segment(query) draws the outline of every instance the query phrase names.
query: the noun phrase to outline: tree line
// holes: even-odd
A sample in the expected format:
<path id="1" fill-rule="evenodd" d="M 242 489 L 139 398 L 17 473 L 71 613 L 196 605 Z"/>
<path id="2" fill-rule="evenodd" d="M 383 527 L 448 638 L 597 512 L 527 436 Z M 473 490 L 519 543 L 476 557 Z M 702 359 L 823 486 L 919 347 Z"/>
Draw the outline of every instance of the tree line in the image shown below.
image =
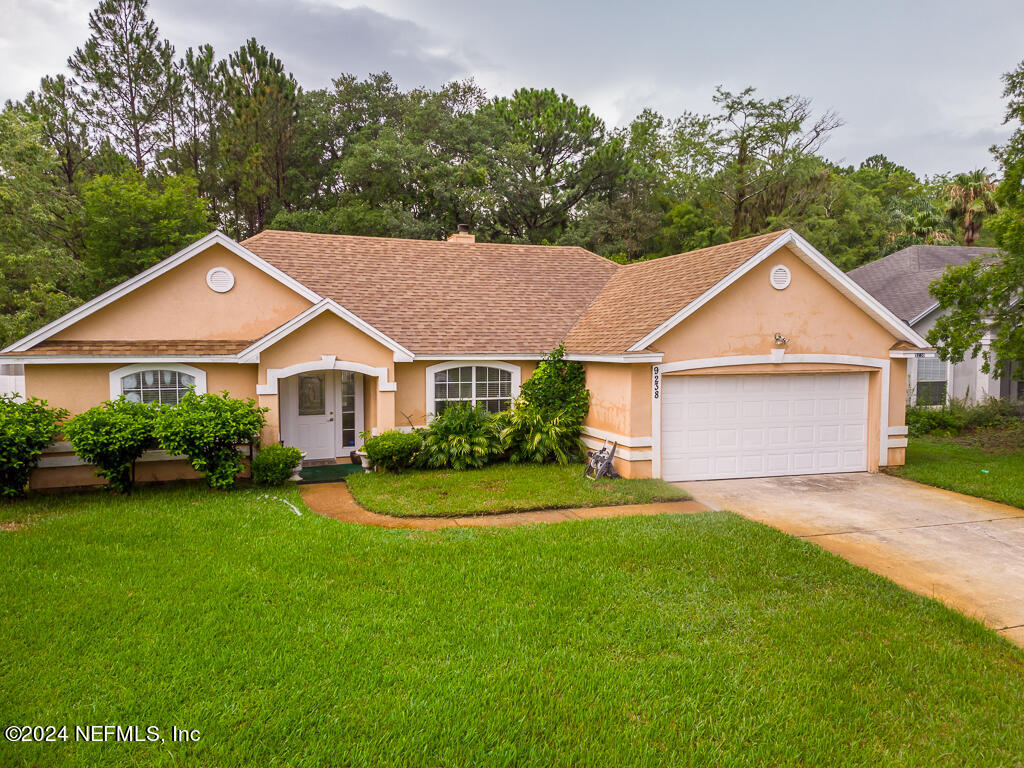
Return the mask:
<path id="1" fill-rule="evenodd" d="M 0 111 L 0 339 L 5 344 L 148 266 L 216 227 L 241 240 L 267 227 L 330 233 L 440 239 L 467 223 L 481 241 L 577 244 L 620 262 L 656 257 L 793 226 L 845 270 L 914 243 L 985 242 L 984 220 L 996 211 L 996 182 L 982 170 L 923 179 L 879 153 L 855 166 L 840 166 L 822 156 L 822 147 L 843 122 L 834 112 L 817 113 L 806 96 L 761 97 L 754 88 L 715 91 L 711 111 L 668 117 L 646 109 L 626 126 L 610 128 L 585 105 L 553 90 L 520 89 L 507 97 L 490 97 L 471 80 L 403 91 L 386 72 L 364 78 L 342 73 L 327 88 L 304 91 L 280 59 L 254 38 L 221 59 L 208 44 L 179 54 L 148 15 L 146 0 L 103 0 L 89 16 L 90 37 L 68 58 L 67 73 L 43 77 L 38 88 Z"/>

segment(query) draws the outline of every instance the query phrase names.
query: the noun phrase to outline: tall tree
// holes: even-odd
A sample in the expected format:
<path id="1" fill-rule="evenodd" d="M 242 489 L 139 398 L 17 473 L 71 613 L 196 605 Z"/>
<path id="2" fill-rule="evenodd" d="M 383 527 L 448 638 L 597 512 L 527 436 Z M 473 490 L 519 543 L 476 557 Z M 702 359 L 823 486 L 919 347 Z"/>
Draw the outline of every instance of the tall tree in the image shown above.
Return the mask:
<path id="1" fill-rule="evenodd" d="M 174 174 L 189 173 L 196 179 L 200 196 L 208 201 L 211 220 L 218 221 L 222 213 L 223 186 L 220 177 L 220 133 L 225 116 L 224 87 L 221 81 L 212 46 L 204 45 L 197 49 L 187 48 L 184 58 L 176 64 L 177 86 L 181 95 L 174 103 L 175 142 L 163 152 L 162 162 L 167 171 Z"/>
<path id="2" fill-rule="evenodd" d="M 792 196 L 808 184 L 820 183 L 820 162 L 814 155 L 842 121 L 830 111 L 812 120 L 811 100 L 793 95 L 771 100 L 758 98 L 752 86 L 734 94 L 719 86 L 713 99 L 720 111 L 712 116 L 688 116 L 692 124 L 690 149 L 703 145 L 708 155 L 704 165 L 711 170 L 707 183 L 722 209 L 723 219 L 728 222 L 730 239 L 763 229 L 771 215 L 778 215 L 793 203 Z"/>
<path id="3" fill-rule="evenodd" d="M 965 245 L 971 246 L 977 238 L 986 217 L 998 211 L 994 193 L 997 186 L 984 169 L 957 174 L 946 187 L 946 215 L 962 227 Z"/>
<path id="4" fill-rule="evenodd" d="M 930 288 L 944 312 L 928 335 L 929 342 L 935 344 L 941 359 L 958 362 L 968 355 L 982 357 L 984 370 L 1002 376 L 1012 367 L 1024 365 L 1024 304 L 1021 300 L 1021 291 L 1024 284 L 1024 161 L 1024 60 L 1014 70 L 1004 75 L 1004 96 L 1008 101 L 1004 122 L 1016 126 L 1007 144 L 992 148 L 1002 167 L 1003 180 L 994 196 L 1001 209 L 989 220 L 997 245 L 1002 249 L 999 258 L 989 264 L 977 259 L 967 265 L 947 268 L 942 277 Z M 974 173 L 964 182 L 964 186 L 988 184 L 987 179 Z M 988 191 L 983 188 L 979 192 L 983 197 Z"/>
<path id="5" fill-rule="evenodd" d="M 500 237 L 538 242 L 556 239 L 581 205 L 611 191 L 623 167 L 621 138 L 607 138 L 605 124 L 587 108 L 552 90 L 519 89 L 509 98 L 497 98 L 480 111 L 480 118 L 491 121 L 496 139 L 495 175 L 489 182 L 490 199 L 487 212 L 493 234 Z"/>
<path id="6" fill-rule="evenodd" d="M 25 104 L 35 116 L 39 118 L 43 138 L 57 153 L 61 174 L 69 190 L 74 187 L 79 173 L 89 160 L 90 155 L 87 126 L 84 117 L 78 108 L 81 98 L 73 82 L 61 74 L 55 77 L 43 76 L 38 91 L 28 93 Z"/>
<path id="7" fill-rule="evenodd" d="M 147 0 L 103 0 L 89 16 L 90 38 L 68 59 L 68 64 L 84 91 L 83 106 L 92 117 L 102 136 L 107 137 L 115 149 L 130 158 L 138 170 L 142 171 L 153 160 L 162 140 L 166 122 L 172 109 L 170 98 L 173 91 L 173 47 L 167 40 L 160 40 L 156 24 L 146 16 Z"/>
<path id="8" fill-rule="evenodd" d="M 54 232 L 61 229 L 69 207 L 69 192 L 63 180 L 56 152 L 43 141 L 41 121 L 21 107 L 9 106 L 0 113 L 0 347 L 52 320 L 80 303 L 75 291 L 82 277 L 80 265 L 61 244 Z"/>
<path id="9" fill-rule="evenodd" d="M 224 89 L 226 116 L 222 135 L 225 175 L 234 195 L 234 227 L 237 235 L 250 235 L 260 231 L 278 209 L 288 206 L 285 196 L 289 157 L 294 143 L 300 89 L 292 75 L 286 72 L 281 61 L 253 38 L 249 40 L 220 65 L 219 73 Z"/>

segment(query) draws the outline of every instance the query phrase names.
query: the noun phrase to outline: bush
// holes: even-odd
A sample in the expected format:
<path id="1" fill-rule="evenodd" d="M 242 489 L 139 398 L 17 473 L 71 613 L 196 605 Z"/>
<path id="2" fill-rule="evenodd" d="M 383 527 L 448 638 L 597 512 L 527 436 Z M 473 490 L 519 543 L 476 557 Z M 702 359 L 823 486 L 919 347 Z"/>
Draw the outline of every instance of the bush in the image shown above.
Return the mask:
<path id="1" fill-rule="evenodd" d="M 391 430 L 366 440 L 363 448 L 374 465 L 390 472 L 398 472 L 411 466 L 416 459 L 423 446 L 423 439 L 419 433 L 404 433 L 397 430 Z"/>
<path id="2" fill-rule="evenodd" d="M 909 436 L 916 437 L 931 434 L 958 435 L 962 430 L 1004 425 L 1020 419 L 1022 415 L 1022 404 L 1012 401 L 991 399 L 984 403 L 976 405 L 968 405 L 962 400 L 953 400 L 939 408 L 917 406 L 907 408 L 906 415 Z"/>
<path id="3" fill-rule="evenodd" d="M 291 476 L 294 470 L 300 463 L 302 459 L 301 451 L 297 448 L 277 445 L 271 445 L 259 451 L 252 462 L 252 476 L 255 484 L 263 486 L 279 486 L 284 484 Z"/>
<path id="4" fill-rule="evenodd" d="M 155 421 L 154 434 L 161 448 L 173 454 L 183 454 L 188 456 L 194 469 L 205 474 L 208 483 L 212 488 L 225 489 L 233 486 L 236 475 L 245 467 L 235 446 L 255 443 L 265 422 L 265 409 L 258 408 L 254 399 L 232 399 L 227 392 L 220 394 L 210 393 L 201 395 L 189 390 L 178 404 L 161 410 Z"/>
<path id="5" fill-rule="evenodd" d="M 82 460 L 97 467 L 96 474 L 107 479 L 110 487 L 118 492 L 127 493 L 133 487 L 135 462 L 153 443 L 153 424 L 159 409 L 159 405 L 128 401 L 122 396 L 114 401 L 107 401 L 72 418 L 64 427 L 64 433 L 70 441 L 75 452 Z"/>
<path id="6" fill-rule="evenodd" d="M 544 416 L 549 417 L 560 415 L 569 422 L 575 421 L 581 425 L 589 410 L 590 394 L 585 385 L 585 370 L 580 362 L 564 360 L 564 345 L 560 345 L 544 360 L 540 362 L 535 372 L 521 387 L 521 399 Z"/>
<path id="7" fill-rule="evenodd" d="M 514 463 L 546 463 L 553 460 L 563 465 L 580 460 L 586 451 L 579 437 L 580 425 L 574 412 L 569 408 L 552 414 L 547 414 L 519 398 L 512 410 L 496 415 L 494 422 L 503 451 L 507 452 L 509 460 Z"/>
<path id="8" fill-rule="evenodd" d="M 60 433 L 60 424 L 68 415 L 67 410 L 48 407 L 48 402 L 29 397 L 25 402 L 18 402 L 12 396 L 0 395 L 0 496 L 23 496 L 32 471 L 35 467 L 44 449 L 54 441 Z"/>
<path id="9" fill-rule="evenodd" d="M 450 468 L 458 470 L 482 467 L 502 449 L 490 414 L 481 407 L 472 408 L 469 404 L 458 403 L 449 406 L 434 418 L 422 434 L 423 446 L 416 465 L 434 468 Z"/>

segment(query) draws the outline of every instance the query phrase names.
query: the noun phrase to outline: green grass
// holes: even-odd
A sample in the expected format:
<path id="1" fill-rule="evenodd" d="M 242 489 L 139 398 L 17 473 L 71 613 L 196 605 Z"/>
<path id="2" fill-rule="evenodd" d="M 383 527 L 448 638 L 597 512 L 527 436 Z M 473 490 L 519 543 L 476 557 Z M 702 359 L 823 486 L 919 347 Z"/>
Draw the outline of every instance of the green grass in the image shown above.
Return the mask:
<path id="1" fill-rule="evenodd" d="M 409 471 L 399 474 L 375 473 L 355 475 L 347 478 L 348 487 L 358 502 L 371 511 L 394 516 L 441 516 L 479 515 L 553 508 L 575 508 L 685 500 L 691 498 L 686 492 L 660 480 L 640 479 L 589 480 L 583 477 L 583 466 L 497 464 L 482 469 L 458 472 L 446 470 Z"/>
<path id="2" fill-rule="evenodd" d="M 922 483 L 1019 507 L 1024 509 L 1024 426 L 1016 425 L 1007 428 L 994 428 L 978 430 L 956 437 L 926 437 L 910 438 L 907 450 L 906 466 L 890 470 L 895 474 Z"/>
<path id="3" fill-rule="evenodd" d="M 490 766 L 1019 766 L 1024 752 L 1024 652 L 975 622 L 799 540 L 727 513 L 641 517 L 512 528 L 410 532 L 345 525 L 306 511 L 296 490 L 216 493 L 197 487 L 143 491 L 128 499 L 97 494 L 45 498 L 3 508 L 6 518 L 28 524 L 0 535 L 0 703 L 3 724 L 132 724 L 199 729 L 198 744 L 12 744 L 0 740 L 0 765 L 87 766 L 211 765 Z M 282 500 L 305 510 L 298 517 Z"/>

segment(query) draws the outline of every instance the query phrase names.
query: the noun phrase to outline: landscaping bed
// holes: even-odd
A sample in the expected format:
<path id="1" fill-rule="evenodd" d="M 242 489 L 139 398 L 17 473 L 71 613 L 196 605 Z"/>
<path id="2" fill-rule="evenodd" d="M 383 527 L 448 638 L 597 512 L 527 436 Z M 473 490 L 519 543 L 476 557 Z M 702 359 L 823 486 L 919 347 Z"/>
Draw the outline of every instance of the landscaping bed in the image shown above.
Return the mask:
<path id="1" fill-rule="evenodd" d="M 126 498 L 101 494 L 41 498 L 0 506 L 2 515 L 28 524 L 0 535 L 0 709 L 7 724 L 113 724 L 161 727 L 167 743 L 0 743 L 0 764 L 51 766 L 205 765 L 502 766 L 1016 765 L 1024 751 L 1024 653 L 978 623 L 799 540 L 727 513 L 642 517 L 499 529 L 406 532 L 340 524 L 307 511 L 296 489 L 214 492 L 197 485 L 175 489 L 143 489 Z M 172 743 L 171 726 L 199 730 L 196 743 Z"/>
<path id="2" fill-rule="evenodd" d="M 932 435 L 910 438 L 905 466 L 890 468 L 891 473 L 922 483 L 1018 507 L 1024 508 L 1024 423 L 1017 421 L 1007 425 L 965 431 L 953 436 Z"/>
<path id="3" fill-rule="evenodd" d="M 345 480 L 355 499 L 365 508 L 376 513 L 402 517 L 444 517 L 493 514 L 556 508 L 561 509 L 688 500 L 692 498 L 686 492 L 661 480 L 641 479 L 604 479 L 593 481 L 583 477 L 583 465 L 516 465 L 504 463 L 473 470 L 408 470 L 399 474 L 377 473 L 351 475 Z"/>

